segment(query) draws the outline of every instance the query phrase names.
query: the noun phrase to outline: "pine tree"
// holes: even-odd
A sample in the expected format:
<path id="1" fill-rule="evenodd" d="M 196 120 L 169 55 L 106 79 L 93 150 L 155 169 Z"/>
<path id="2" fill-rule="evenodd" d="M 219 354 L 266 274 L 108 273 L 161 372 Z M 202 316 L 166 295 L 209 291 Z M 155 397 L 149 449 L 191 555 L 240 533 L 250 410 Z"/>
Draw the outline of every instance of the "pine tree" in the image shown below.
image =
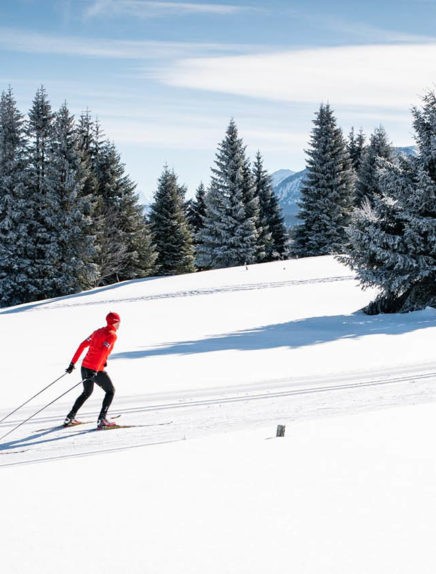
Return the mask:
<path id="1" fill-rule="evenodd" d="M 378 173 L 381 194 L 375 196 L 372 204 L 367 203 L 355 213 L 349 230 L 350 246 L 342 260 L 357 272 L 357 276 L 364 287 L 377 286 L 381 294 L 364 310 L 369 313 L 407 311 L 418 309 L 429 305 L 436 306 L 436 154 L 434 144 L 436 140 L 436 97 L 431 91 L 425 96 L 423 110 L 413 109 L 414 125 L 419 152 L 417 158 L 402 158 L 397 162 L 382 161 Z"/>
<path id="2" fill-rule="evenodd" d="M 363 153 L 358 171 L 358 176 L 356 182 L 356 197 L 355 202 L 358 207 L 362 206 L 365 201 L 372 202 L 375 195 L 380 195 L 377 166 L 382 158 L 390 162 L 393 161 L 393 146 L 389 143 L 387 135 L 383 127 L 379 126 L 370 137 L 370 142 Z"/>
<path id="3" fill-rule="evenodd" d="M 203 226 L 203 220 L 205 216 L 206 210 L 206 205 L 205 201 L 206 195 L 206 190 L 204 184 L 200 183 L 199 187 L 197 188 L 195 198 L 187 202 L 187 217 L 193 236 L 197 234 Z"/>
<path id="4" fill-rule="evenodd" d="M 419 162 L 424 170 L 427 172 L 432 181 L 436 182 L 436 93 L 430 90 L 423 98 L 423 105 L 421 109 L 414 107 L 412 111 L 413 115 L 413 125 L 416 133 L 415 137 L 419 152 Z"/>
<path id="5" fill-rule="evenodd" d="M 98 202 L 94 213 L 98 230 L 97 239 L 99 250 L 98 258 L 100 273 L 100 284 L 108 284 L 118 281 L 146 276 L 153 272 L 156 255 L 150 236 L 150 231 L 147 225 L 135 190 L 136 186 L 125 172 L 125 167 L 118 152 L 113 144 L 107 141 L 96 150 L 95 165 L 95 174 L 98 186 L 97 190 Z"/>
<path id="6" fill-rule="evenodd" d="M 359 170 L 363 153 L 365 149 L 365 136 L 361 128 L 359 132 L 356 137 L 355 133 L 354 126 L 350 132 L 348 139 L 348 150 L 353 167 L 356 172 Z"/>
<path id="7" fill-rule="evenodd" d="M 210 188 L 206 197 L 206 214 L 204 220 L 204 225 L 199 234 L 199 242 L 197 248 L 197 265 L 202 268 L 221 268 L 256 262 L 257 240 L 257 231 L 255 218 L 247 214 L 246 197 L 244 202 L 244 191 L 247 187 L 246 170 L 247 162 L 243 142 L 238 136 L 238 132 L 235 122 L 231 120 L 224 139 L 219 145 L 216 155 L 215 165 L 212 169 L 212 175 Z"/>
<path id="8" fill-rule="evenodd" d="M 26 247 L 28 240 L 26 224 L 28 219 L 26 196 L 27 189 L 25 156 L 26 152 L 26 142 L 24 130 L 24 118 L 17 108 L 11 87 L 7 92 L 2 93 L 0 99 L 0 253 L 0 305 L 5 306 L 15 305 L 22 302 L 26 298 L 28 276 L 31 271 L 31 262 L 26 259 Z"/>
<path id="9" fill-rule="evenodd" d="M 86 167 L 86 176 L 83 185 L 83 196 L 89 199 L 90 202 L 87 207 L 89 216 L 91 216 L 96 206 L 96 198 L 98 191 L 98 179 L 97 175 L 98 167 L 98 163 L 97 159 L 103 143 L 100 126 L 91 117 L 89 110 L 79 116 L 76 127 L 77 145 L 82 162 Z"/>
<path id="10" fill-rule="evenodd" d="M 192 272 L 195 270 L 194 263 L 194 251 L 191 234 L 187 220 L 184 205 L 184 189 L 178 183 L 174 171 L 169 170 L 168 166 L 165 166 L 159 179 L 157 188 L 151 208 L 149 219 L 153 239 L 158 254 L 156 262 L 157 272 L 162 275 L 173 275 Z"/>
<path id="11" fill-rule="evenodd" d="M 310 148 L 307 152 L 307 174 L 301 190 L 300 212 L 298 216 L 302 223 L 295 228 L 294 241 L 292 248 L 293 253 L 298 256 L 312 256 L 339 253 L 343 251 L 347 240 L 346 229 L 350 221 L 353 201 L 354 173 L 351 162 L 341 130 L 337 127 L 335 118 L 329 105 L 321 105 L 314 121 L 314 127 L 312 131 Z"/>
<path id="12" fill-rule="evenodd" d="M 52 144 L 54 115 L 45 90 L 42 86 L 36 93 L 29 115 L 27 126 L 27 134 L 29 141 L 27 158 L 29 179 L 27 207 L 28 212 L 27 229 L 27 242 L 25 259 L 31 263 L 31 272 L 28 277 L 26 300 L 36 300 L 54 297 L 58 295 L 58 267 L 59 257 L 57 241 L 58 209 L 56 196 L 53 192 L 54 183 L 49 180 L 50 174 L 49 166 L 50 150 Z"/>
<path id="13" fill-rule="evenodd" d="M 264 242 L 262 241 L 262 237 L 263 232 L 260 215 L 260 210 L 258 190 L 254 178 L 249 158 L 245 157 L 242 172 L 242 196 L 245 209 L 246 220 L 252 223 L 254 232 L 252 239 L 253 247 L 255 251 L 253 262 L 260 262 L 264 261 L 266 255 Z"/>
<path id="14" fill-rule="evenodd" d="M 253 175 L 256 189 L 256 193 L 259 199 L 259 206 L 260 230 L 259 241 L 263 244 L 263 248 L 265 255 L 263 261 L 271 261 L 281 259 L 286 256 L 287 248 L 287 236 L 284 221 L 278 201 L 273 189 L 271 178 L 263 166 L 263 160 L 260 152 L 258 150 L 253 168 Z"/>
<path id="15" fill-rule="evenodd" d="M 47 178 L 54 204 L 54 208 L 57 213 L 57 221 L 53 231 L 57 249 L 55 266 L 56 270 L 57 295 L 64 295 L 81 291 L 95 285 L 97 277 L 97 269 L 93 263 L 95 236 L 92 232 L 92 224 L 89 214 L 88 206 L 90 199 L 84 195 L 84 185 L 88 175 L 88 166 L 81 153 L 78 146 L 78 139 L 73 118 L 65 102 L 56 114 L 53 129 L 52 141 L 48 154 Z"/>

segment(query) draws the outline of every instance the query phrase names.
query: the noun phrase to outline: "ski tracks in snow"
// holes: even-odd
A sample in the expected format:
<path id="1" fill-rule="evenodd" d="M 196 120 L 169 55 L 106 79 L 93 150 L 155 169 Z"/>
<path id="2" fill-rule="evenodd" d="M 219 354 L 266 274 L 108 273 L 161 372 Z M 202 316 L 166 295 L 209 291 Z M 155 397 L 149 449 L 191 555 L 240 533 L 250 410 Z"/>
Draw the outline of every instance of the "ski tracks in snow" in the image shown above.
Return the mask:
<path id="1" fill-rule="evenodd" d="M 316 278 L 302 279 L 293 279 L 281 281 L 276 281 L 260 283 L 250 283 L 235 285 L 226 285 L 165 292 L 165 293 L 146 294 L 139 296 L 135 296 L 120 298 L 110 298 L 99 300 L 93 299 L 89 301 L 80 302 L 76 297 L 72 303 L 68 303 L 69 297 L 57 299 L 56 302 L 48 302 L 43 305 L 35 305 L 35 311 L 42 307 L 55 310 L 60 308 L 96 305 L 110 305 L 122 303 L 133 303 L 153 301 L 178 298 L 191 297 L 205 295 L 214 295 L 222 293 L 226 293 L 280 288 L 292 286 L 303 286 L 313 284 L 321 284 L 355 280 L 355 275 L 348 275 L 346 276 L 332 276 Z"/>
<path id="2" fill-rule="evenodd" d="M 112 412 L 123 415 L 123 423 L 141 426 L 116 430 L 112 433 L 94 432 L 93 424 L 63 429 L 55 426 L 62 419 L 61 411 L 33 420 L 21 428 L 19 435 L 0 445 L 0 466 L 12 466 L 40 462 L 47 462 L 148 446 L 207 436 L 211 434 L 271 426 L 271 436 L 277 424 L 291 424 L 312 418 L 344 414 L 350 414 L 393 406 L 408 405 L 436 400 L 436 364 L 389 374 L 380 372 L 326 377 L 322 379 L 278 381 L 264 381 L 249 385 L 242 385 L 235 389 L 218 389 L 202 394 L 173 396 L 157 399 L 147 395 L 133 399 L 121 398 L 119 402 L 125 404 Z M 18 421 L 9 421 L 0 425 L 4 429 L 15 425 Z M 41 426 L 50 424 L 54 427 L 40 431 Z M 91 413 L 82 415 L 85 420 L 95 415 Z"/>

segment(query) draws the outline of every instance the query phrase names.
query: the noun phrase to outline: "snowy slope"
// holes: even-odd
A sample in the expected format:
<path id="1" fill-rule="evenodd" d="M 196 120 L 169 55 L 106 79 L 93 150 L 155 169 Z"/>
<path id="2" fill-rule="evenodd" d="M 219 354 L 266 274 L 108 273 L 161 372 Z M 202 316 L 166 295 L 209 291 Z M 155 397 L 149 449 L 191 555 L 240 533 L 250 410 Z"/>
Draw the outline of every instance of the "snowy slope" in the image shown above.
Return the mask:
<path id="1" fill-rule="evenodd" d="M 102 396 L 97 388 L 80 413 L 89 424 L 70 429 L 56 429 L 79 391 L 75 389 L 0 442 L 0 474 L 5 497 L 2 503 L 2 571 L 12 574 L 74 572 L 89 574 L 110 569 L 130 573 L 254 573 L 295 571 L 301 573 L 434 572 L 435 560 L 428 536 L 434 527 L 436 493 L 434 448 L 436 361 L 436 310 L 430 309 L 405 315 L 367 317 L 358 311 L 375 293 L 361 290 L 349 270 L 328 256 L 172 277 L 128 282 L 69 297 L 0 310 L 3 357 L 0 367 L 0 418 L 64 372 L 78 343 L 103 322 L 108 310 L 118 311 L 122 318 L 119 340 L 107 367 L 118 389 L 111 413 L 121 415 L 120 422 L 145 426 L 99 433 L 93 427 Z M 77 370 L 0 425 L 1 435 L 80 381 Z M 273 439 L 278 423 L 287 425 L 286 439 Z"/>

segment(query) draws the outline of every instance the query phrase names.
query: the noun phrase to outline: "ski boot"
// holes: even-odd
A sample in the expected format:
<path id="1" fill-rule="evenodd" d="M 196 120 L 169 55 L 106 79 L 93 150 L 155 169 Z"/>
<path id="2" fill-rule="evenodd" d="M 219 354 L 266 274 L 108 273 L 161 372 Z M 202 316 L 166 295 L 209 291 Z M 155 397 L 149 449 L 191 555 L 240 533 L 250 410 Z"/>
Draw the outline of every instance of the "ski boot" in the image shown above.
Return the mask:
<path id="1" fill-rule="evenodd" d="M 116 423 L 113 422 L 108 420 L 109 419 L 102 418 L 104 419 L 100 419 L 97 424 L 97 430 L 104 430 L 116 427 L 117 426 Z"/>

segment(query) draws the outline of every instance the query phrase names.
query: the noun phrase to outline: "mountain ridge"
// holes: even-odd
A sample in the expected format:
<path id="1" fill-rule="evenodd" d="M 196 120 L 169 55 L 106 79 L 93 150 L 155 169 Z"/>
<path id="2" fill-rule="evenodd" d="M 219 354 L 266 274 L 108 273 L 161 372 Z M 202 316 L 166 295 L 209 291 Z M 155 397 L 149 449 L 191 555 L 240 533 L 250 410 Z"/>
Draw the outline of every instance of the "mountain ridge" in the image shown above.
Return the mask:
<path id="1" fill-rule="evenodd" d="M 284 169 L 279 169 L 271 174 L 273 186 L 273 190 L 278 199 L 285 221 L 286 227 L 293 227 L 298 224 L 298 215 L 299 209 L 298 204 L 301 189 L 307 169 L 296 172 Z M 397 155 L 409 157 L 417 155 L 417 150 L 416 146 L 408 146 L 404 147 L 395 147 L 394 150 Z M 282 177 L 288 171 L 289 175 Z"/>

